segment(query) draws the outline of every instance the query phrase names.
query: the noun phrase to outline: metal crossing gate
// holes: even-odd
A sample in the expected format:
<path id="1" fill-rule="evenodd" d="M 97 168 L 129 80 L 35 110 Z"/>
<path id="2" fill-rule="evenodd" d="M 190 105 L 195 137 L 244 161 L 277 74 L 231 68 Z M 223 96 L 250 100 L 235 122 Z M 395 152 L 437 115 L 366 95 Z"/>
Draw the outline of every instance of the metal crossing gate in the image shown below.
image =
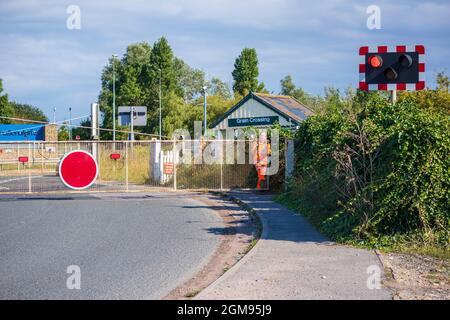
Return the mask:
<path id="1" fill-rule="evenodd" d="M 97 161 L 99 172 L 97 180 L 86 191 L 147 191 L 153 188 L 203 190 L 224 190 L 236 188 L 252 189 L 256 187 L 257 175 L 251 154 L 252 150 L 251 141 L 220 141 L 216 140 L 206 141 L 191 140 L 179 141 L 152 141 L 82 141 L 60 142 L 0 142 L 0 193 L 33 193 L 74 191 L 67 188 L 61 181 L 58 175 L 58 166 L 61 159 L 68 153 L 75 150 L 82 150 L 91 153 Z M 269 181 L 268 176 L 262 188 L 267 189 Z"/>

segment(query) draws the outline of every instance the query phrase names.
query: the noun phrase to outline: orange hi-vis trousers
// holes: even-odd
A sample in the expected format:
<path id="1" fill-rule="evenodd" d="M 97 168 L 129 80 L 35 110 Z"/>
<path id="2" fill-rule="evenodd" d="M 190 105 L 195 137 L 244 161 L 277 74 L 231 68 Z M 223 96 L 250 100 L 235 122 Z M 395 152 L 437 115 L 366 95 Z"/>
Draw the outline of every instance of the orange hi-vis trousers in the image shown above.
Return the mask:
<path id="1" fill-rule="evenodd" d="M 256 162 L 255 166 L 257 171 L 258 179 L 257 185 L 256 187 L 257 189 L 261 189 L 261 182 L 265 180 L 266 173 L 268 164 L 268 156 L 271 152 L 270 145 L 269 143 L 265 143 L 263 144 L 258 144 L 257 149 Z"/>

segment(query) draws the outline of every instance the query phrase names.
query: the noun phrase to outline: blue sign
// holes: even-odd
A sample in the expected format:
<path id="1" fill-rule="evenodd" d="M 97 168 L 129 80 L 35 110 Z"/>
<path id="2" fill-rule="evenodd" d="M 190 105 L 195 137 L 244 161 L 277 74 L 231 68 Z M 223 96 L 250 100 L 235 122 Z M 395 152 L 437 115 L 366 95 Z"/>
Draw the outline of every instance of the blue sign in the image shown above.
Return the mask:
<path id="1" fill-rule="evenodd" d="M 265 117 L 261 117 L 243 118 L 238 118 L 228 119 L 228 127 L 233 127 L 252 126 L 261 126 L 274 124 L 275 122 L 279 121 L 279 117 L 277 116 L 269 116 Z"/>
<path id="2" fill-rule="evenodd" d="M 34 124 L 0 124 L 0 141 L 35 141 L 44 140 L 44 125 Z"/>

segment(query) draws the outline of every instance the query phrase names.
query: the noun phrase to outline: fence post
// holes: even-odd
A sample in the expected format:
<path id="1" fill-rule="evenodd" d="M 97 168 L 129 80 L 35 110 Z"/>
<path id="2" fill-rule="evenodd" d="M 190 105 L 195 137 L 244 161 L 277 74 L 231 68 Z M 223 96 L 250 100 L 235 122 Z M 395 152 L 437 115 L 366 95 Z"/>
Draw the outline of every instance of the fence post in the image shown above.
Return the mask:
<path id="1" fill-rule="evenodd" d="M 32 144 L 28 143 L 28 192 L 30 193 L 32 192 L 31 179 L 31 170 L 30 166 L 31 154 L 31 145 Z"/>
<path id="2" fill-rule="evenodd" d="M 174 137 L 173 144 L 172 156 L 173 166 L 173 176 L 174 186 L 174 190 L 177 190 L 177 169 L 176 152 L 176 140 Z"/>
<path id="3" fill-rule="evenodd" d="M 42 143 L 40 143 L 41 147 L 41 173 L 45 172 L 44 171 L 44 144 Z"/>
<path id="4" fill-rule="evenodd" d="M 223 190 L 223 159 L 221 159 L 220 166 L 220 190 Z"/>
<path id="5" fill-rule="evenodd" d="M 20 161 L 19 163 L 18 159 L 20 155 L 19 145 L 17 142 L 17 157 L 16 157 L 18 165 L 17 164 L 17 169 L 19 173 L 20 171 Z"/>
<path id="6" fill-rule="evenodd" d="M 126 191 L 129 191 L 128 170 L 128 141 L 125 141 L 125 173 Z"/>

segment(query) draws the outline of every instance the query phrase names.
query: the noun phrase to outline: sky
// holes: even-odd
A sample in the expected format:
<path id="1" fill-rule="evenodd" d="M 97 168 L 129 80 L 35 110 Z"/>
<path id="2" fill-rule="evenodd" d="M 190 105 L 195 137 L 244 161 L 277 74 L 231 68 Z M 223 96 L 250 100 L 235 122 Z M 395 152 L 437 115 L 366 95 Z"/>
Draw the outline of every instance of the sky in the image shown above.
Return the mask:
<path id="1" fill-rule="evenodd" d="M 349 87 L 356 88 L 358 80 L 359 47 L 365 45 L 425 45 L 426 81 L 428 87 L 434 87 L 436 73 L 443 70 L 450 74 L 450 1 L 430 1 L 400 0 L 395 1 L 335 0 L 308 1 L 290 0 L 158 0 L 115 1 L 48 0 L 0 0 L 0 77 L 10 100 L 31 104 L 40 108 L 52 119 L 55 107 L 57 120 L 68 118 L 68 107 L 72 107 L 72 117 L 89 115 L 91 103 L 97 101 L 101 83 L 101 72 L 112 54 L 122 56 L 129 44 L 146 41 L 152 44 L 162 36 L 167 38 L 175 54 L 191 66 L 203 70 L 208 77 L 217 76 L 231 85 L 234 61 L 244 47 L 256 48 L 259 60 L 260 81 L 264 82 L 268 90 L 275 93 L 280 92 L 280 79 L 290 74 L 298 86 L 313 94 L 323 94 L 324 87 L 331 86 L 344 90 Z M 368 29 L 367 22 L 371 14 L 366 11 L 371 4 L 380 8 L 380 29 Z M 80 29 L 67 28 L 67 20 L 72 21 L 68 8 L 75 4 L 80 10 Z"/>

